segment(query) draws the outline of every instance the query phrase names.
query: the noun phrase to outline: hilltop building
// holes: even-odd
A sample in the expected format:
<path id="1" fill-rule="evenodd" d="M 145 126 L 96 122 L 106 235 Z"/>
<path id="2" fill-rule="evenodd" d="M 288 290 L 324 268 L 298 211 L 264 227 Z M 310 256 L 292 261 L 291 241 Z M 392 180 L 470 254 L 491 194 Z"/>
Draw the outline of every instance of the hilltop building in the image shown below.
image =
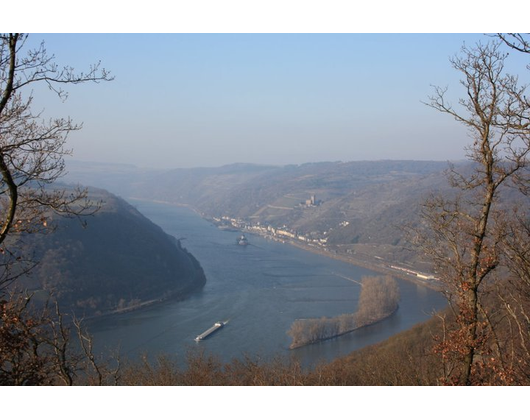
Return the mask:
<path id="1" fill-rule="evenodd" d="M 317 200 L 315 195 L 314 194 L 310 196 L 310 199 L 308 199 L 305 201 L 305 205 L 309 207 L 312 206 L 319 206 L 322 202 L 321 200 Z"/>

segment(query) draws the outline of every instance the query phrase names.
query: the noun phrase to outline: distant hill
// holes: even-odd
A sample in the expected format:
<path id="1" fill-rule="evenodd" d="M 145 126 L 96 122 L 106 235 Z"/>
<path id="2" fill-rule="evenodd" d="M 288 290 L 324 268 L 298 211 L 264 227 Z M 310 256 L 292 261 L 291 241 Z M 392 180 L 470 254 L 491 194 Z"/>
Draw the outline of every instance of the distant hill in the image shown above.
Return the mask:
<path id="1" fill-rule="evenodd" d="M 428 272 L 432 268 L 424 256 L 411 248 L 404 233 L 404 226 L 418 226 L 422 221 L 420 215 L 422 203 L 433 193 L 440 193 L 448 197 L 453 194 L 445 173 L 450 166 L 447 162 L 433 161 L 360 161 L 356 162 L 324 162 L 282 166 L 269 166 L 245 164 L 236 164 L 215 168 L 200 168 L 165 170 L 148 170 L 125 165 L 71 164 L 69 180 L 104 187 L 123 196 L 188 205 L 196 209 L 206 218 L 228 217 L 242 220 L 241 225 L 266 226 L 289 231 L 312 241 L 317 238 L 320 247 L 324 242 L 328 255 L 348 257 L 353 262 L 373 268 L 396 264 Z M 512 204 L 519 200 L 522 206 L 529 206 L 528 198 L 522 197 L 514 187 L 507 191 L 502 201 Z M 470 173 L 472 165 L 469 161 L 452 163 L 459 173 Z M 302 246 L 310 242 L 297 241 Z"/>
<path id="2" fill-rule="evenodd" d="M 202 287 L 206 280 L 199 262 L 174 238 L 170 236 L 122 199 L 105 191 L 92 189 L 91 198 L 103 201 L 103 207 L 98 213 L 86 219 L 86 228 L 77 219 L 55 218 L 57 226 L 55 232 L 46 235 L 34 234 L 25 238 L 24 245 L 29 252 L 33 252 L 36 260 L 40 261 L 30 277 L 24 279 L 24 285 L 41 296 L 47 294 L 42 292 L 53 291 L 64 309 L 73 309 L 77 314 L 96 315 L 114 311 L 131 309 L 154 300 L 182 297 Z"/>
<path id="3" fill-rule="evenodd" d="M 431 192 L 448 190 L 449 186 L 444 173 L 448 168 L 448 162 L 432 161 L 359 161 L 355 162 L 326 162 L 281 166 L 268 166 L 237 164 L 214 168 L 201 168 L 151 171 L 127 166 L 105 166 L 95 167 L 80 163 L 70 166 L 70 180 L 102 186 L 126 197 L 135 197 L 190 205 L 208 217 L 228 216 L 277 227 L 284 225 L 304 235 L 314 233 L 328 238 L 328 247 L 336 252 L 353 254 L 362 259 L 383 258 L 388 261 L 405 262 L 424 268 L 420 257 L 406 249 L 401 228 L 406 223 L 414 224 L 419 222 L 419 205 Z M 312 206 L 302 205 L 313 195 L 318 205 Z M 467 163 L 456 163 L 461 170 Z"/>

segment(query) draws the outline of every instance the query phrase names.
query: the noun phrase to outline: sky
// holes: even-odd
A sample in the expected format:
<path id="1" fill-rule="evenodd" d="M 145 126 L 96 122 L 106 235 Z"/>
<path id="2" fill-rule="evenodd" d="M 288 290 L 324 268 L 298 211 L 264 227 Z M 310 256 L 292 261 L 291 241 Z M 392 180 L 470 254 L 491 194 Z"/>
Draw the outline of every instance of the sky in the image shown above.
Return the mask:
<path id="1" fill-rule="evenodd" d="M 487 40 L 486 35 L 469 33 L 186 33 L 38 33 L 29 35 L 28 45 L 36 45 L 44 40 L 48 52 L 55 55 L 57 64 L 71 66 L 80 71 L 99 61 L 116 78 L 110 82 L 69 86 L 69 98 L 64 103 L 44 87 L 34 87 L 35 109 L 44 109 L 44 115 L 70 117 L 83 124 L 83 129 L 70 134 L 68 143 L 76 160 L 129 164 L 145 167 L 171 168 L 217 166 L 238 162 L 281 165 L 311 162 L 398 159 L 431 160 L 457 160 L 465 157 L 464 148 L 469 141 L 466 130 L 450 117 L 425 105 L 433 91 L 433 85 L 447 87 L 455 103 L 462 94 L 458 73 L 450 67 L 449 57 L 456 55 L 464 43 L 468 45 Z M 512 64 L 523 71 L 528 60 L 514 54 Z"/>

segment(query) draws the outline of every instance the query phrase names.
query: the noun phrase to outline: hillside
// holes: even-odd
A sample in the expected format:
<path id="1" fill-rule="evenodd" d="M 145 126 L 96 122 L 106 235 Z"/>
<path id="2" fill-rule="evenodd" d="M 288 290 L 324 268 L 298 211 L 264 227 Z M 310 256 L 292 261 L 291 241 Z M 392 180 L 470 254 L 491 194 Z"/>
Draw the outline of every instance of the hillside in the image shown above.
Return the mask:
<path id="1" fill-rule="evenodd" d="M 237 164 L 216 168 L 202 168 L 153 171 L 126 166 L 72 164 L 69 180 L 100 185 L 126 197 L 134 197 L 190 205 L 208 218 L 224 217 L 240 219 L 244 225 L 257 225 L 288 229 L 297 235 L 326 240 L 328 250 L 338 254 L 355 255 L 359 259 L 373 261 L 376 256 L 390 262 L 408 263 L 419 269 L 428 269 L 419 256 L 406 249 L 402 227 L 406 224 L 416 224 L 419 220 L 419 204 L 432 192 L 445 190 L 449 188 L 444 172 L 448 167 L 447 162 L 423 161 L 359 161 L 310 163 L 302 165 L 268 166 Z M 305 204 L 312 196 L 316 199 L 314 205 Z"/>
<path id="2" fill-rule="evenodd" d="M 134 197 L 190 206 L 214 222 L 290 241 L 307 249 L 321 250 L 331 255 L 344 257 L 357 264 L 375 268 L 385 265 L 398 265 L 429 273 L 433 269 L 422 255 L 411 249 L 404 231 L 404 227 L 417 227 L 420 222 L 421 205 L 432 193 L 453 194 L 446 176 L 449 163 L 436 161 L 360 161 L 308 163 L 301 165 L 271 166 L 236 164 L 215 168 L 201 168 L 166 170 L 148 170 L 126 165 L 104 165 L 73 162 L 68 180 L 101 186 L 125 197 Z M 517 195 L 517 190 L 513 189 L 503 201 L 525 200 L 528 205 L 528 199 Z M 454 164 L 457 172 L 469 171 L 471 163 L 459 162 Z M 288 236 L 279 237 L 270 229 L 286 231 Z"/>
<path id="3" fill-rule="evenodd" d="M 199 262 L 174 238 L 168 235 L 159 227 L 146 218 L 124 200 L 102 190 L 91 190 L 91 198 L 103 202 L 102 209 L 93 216 L 86 218 L 86 228 L 75 218 L 55 218 L 56 230 L 48 234 L 34 234 L 24 239 L 24 246 L 33 253 L 39 263 L 29 278 L 24 278 L 24 285 L 34 291 L 40 291 L 37 296 L 45 296 L 44 291 L 53 291 L 63 308 L 73 309 L 77 314 L 96 315 L 113 311 L 130 309 L 154 300 L 182 297 L 204 285 L 206 280 Z"/>

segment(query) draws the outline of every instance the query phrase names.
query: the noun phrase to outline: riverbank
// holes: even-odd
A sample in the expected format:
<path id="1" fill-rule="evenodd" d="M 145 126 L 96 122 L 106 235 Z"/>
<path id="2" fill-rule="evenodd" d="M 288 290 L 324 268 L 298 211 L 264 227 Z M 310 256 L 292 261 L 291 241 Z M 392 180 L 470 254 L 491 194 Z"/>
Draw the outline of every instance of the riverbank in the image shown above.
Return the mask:
<path id="1" fill-rule="evenodd" d="M 152 304 L 148 307 L 93 322 L 88 326 L 98 348 L 120 346 L 122 353 L 129 358 L 140 358 L 143 352 L 153 355 L 165 352 L 178 355 L 182 361 L 190 349 L 202 349 L 226 362 L 245 354 L 259 355 L 263 357 L 297 357 L 305 367 L 324 359 L 329 361 L 363 347 L 383 340 L 428 318 L 427 313 L 443 305 L 443 298 L 430 290 L 398 279 L 401 295 L 400 308 L 396 316 L 374 328 L 352 334 L 317 345 L 289 351 L 291 341 L 286 332 L 294 320 L 325 315 L 332 317 L 357 310 L 352 304 L 359 292 L 358 285 L 340 278 L 360 279 L 377 273 L 330 258 L 323 258 L 293 247 L 245 234 L 251 243 L 247 248 L 235 246 L 236 233 L 222 231 L 187 207 L 144 202 L 135 202 L 139 211 L 174 237 L 186 237 L 181 243 L 202 263 L 207 279 L 205 289 L 184 300 Z M 199 345 L 193 339 L 214 322 L 221 319 L 231 319 L 230 329 Z"/>
<path id="2" fill-rule="evenodd" d="M 390 275 L 397 278 L 415 283 L 429 288 L 433 290 L 440 291 L 441 287 L 436 281 L 420 278 L 412 274 L 396 269 L 392 268 L 386 263 L 373 263 L 353 257 L 339 254 L 328 251 L 328 250 L 306 245 L 295 241 L 285 241 L 285 243 L 310 252 L 330 258 L 345 262 L 355 266 L 361 267 L 383 274 Z"/>
<path id="3" fill-rule="evenodd" d="M 400 279 L 412 282 L 436 291 L 441 291 L 441 285 L 435 280 L 419 277 L 411 270 L 392 268 L 393 264 L 383 260 L 379 261 L 369 261 L 349 255 L 340 254 L 321 247 L 307 244 L 300 241 L 284 238 L 280 239 L 268 234 L 264 234 L 254 230 L 238 229 L 230 224 L 230 231 L 247 233 L 251 235 L 255 235 L 278 242 L 284 243 L 312 253 L 348 263 L 352 265 L 368 269 L 383 274 L 387 274 Z M 205 220 L 212 222 L 212 219 L 189 204 L 177 203 L 160 200 L 146 200 L 135 197 L 130 197 L 131 200 L 135 200 L 187 208 Z M 213 223 L 218 229 L 225 230 L 218 225 Z"/>
<path id="4" fill-rule="evenodd" d="M 177 302 L 185 300 L 193 294 L 203 289 L 207 280 L 203 269 L 198 260 L 186 249 L 178 245 L 176 245 L 180 251 L 184 252 L 188 257 L 194 269 L 193 277 L 187 286 L 174 290 L 165 292 L 157 298 L 146 300 L 142 300 L 141 298 L 135 299 L 134 303 L 127 306 L 83 317 L 84 320 L 90 320 L 102 318 L 109 316 L 118 315 L 153 307 L 158 304 L 162 304 L 173 301 Z"/>
<path id="5" fill-rule="evenodd" d="M 162 297 L 144 301 L 140 300 L 133 305 L 122 308 L 112 310 L 101 313 L 83 317 L 84 321 L 100 319 L 111 316 L 135 312 L 170 302 L 177 302 L 185 300 L 195 293 L 199 292 L 204 286 L 204 284 L 185 289 L 166 293 Z"/>
<path id="6" fill-rule="evenodd" d="M 193 294 L 200 291 L 205 286 L 202 284 L 181 290 L 165 293 L 163 297 L 139 302 L 133 305 L 109 311 L 96 315 L 89 316 L 84 318 L 86 320 L 90 320 L 114 315 L 123 314 L 148 308 L 150 308 L 158 304 L 163 304 L 169 302 L 176 302 L 185 300 Z"/>
<path id="7" fill-rule="evenodd" d="M 419 285 L 424 286 L 436 291 L 441 291 L 441 284 L 433 276 L 423 275 L 420 278 L 420 273 L 413 270 L 397 266 L 392 263 L 387 262 L 380 258 L 379 262 L 373 262 L 354 257 L 350 255 L 340 254 L 325 247 L 312 245 L 292 239 L 282 238 L 281 239 L 269 234 L 264 234 L 253 230 L 239 229 L 238 231 L 258 236 L 295 247 L 306 251 L 350 264 L 354 266 L 365 268 L 383 274 L 390 275 L 397 278 L 415 283 Z"/>

